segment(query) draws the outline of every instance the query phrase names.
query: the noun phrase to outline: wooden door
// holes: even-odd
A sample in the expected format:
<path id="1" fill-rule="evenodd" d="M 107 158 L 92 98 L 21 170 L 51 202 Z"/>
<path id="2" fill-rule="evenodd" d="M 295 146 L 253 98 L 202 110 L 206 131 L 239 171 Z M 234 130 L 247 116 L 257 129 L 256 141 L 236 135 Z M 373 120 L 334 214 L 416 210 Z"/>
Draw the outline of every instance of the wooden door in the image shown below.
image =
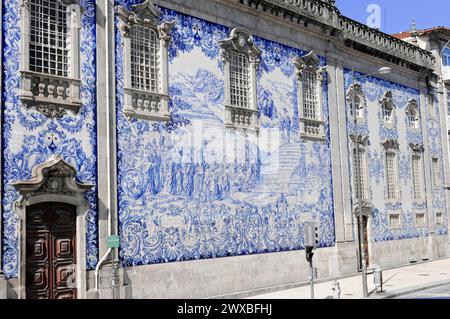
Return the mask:
<path id="1" fill-rule="evenodd" d="M 363 216 L 363 234 L 364 238 L 363 249 L 364 250 L 366 266 L 369 266 L 369 251 L 368 232 L 368 220 L 367 216 Z M 359 259 L 359 263 L 360 271 L 362 268 L 362 259 L 360 254 Z M 359 217 L 357 218 L 358 222 L 358 239 L 360 236 L 359 230 L 360 228 Z M 361 246 L 361 242 L 360 240 L 360 244 Z"/>
<path id="2" fill-rule="evenodd" d="M 75 276 L 76 254 L 76 208 L 70 205 L 59 203 L 43 203 L 28 207 L 26 213 L 26 297 L 29 299 L 76 299 Z"/>

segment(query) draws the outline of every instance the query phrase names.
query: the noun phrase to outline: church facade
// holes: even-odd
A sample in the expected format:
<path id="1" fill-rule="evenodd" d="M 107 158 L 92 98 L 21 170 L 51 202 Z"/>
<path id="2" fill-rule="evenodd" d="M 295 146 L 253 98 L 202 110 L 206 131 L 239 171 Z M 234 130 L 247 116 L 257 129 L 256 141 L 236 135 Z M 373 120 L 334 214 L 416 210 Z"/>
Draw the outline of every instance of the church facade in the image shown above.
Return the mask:
<path id="1" fill-rule="evenodd" d="M 199 0 L 195 1 L 111 0 L 14 0 L 2 2 L 2 60 L 1 265 L 0 290 L 6 298 L 198 298 L 240 294 L 308 280 L 309 270 L 304 254 L 306 222 L 317 226 L 317 241 L 314 259 L 319 278 L 333 278 L 358 272 L 363 262 L 359 252 L 359 202 L 363 203 L 364 262 L 384 268 L 445 257 L 450 253 L 448 207 L 449 170 L 446 97 L 439 57 L 428 50 L 363 25 L 342 15 L 333 1 L 303 0 Z M 390 67 L 392 73 L 374 75 L 381 67 Z M 118 247 L 111 242 L 114 235 L 119 237 Z"/>

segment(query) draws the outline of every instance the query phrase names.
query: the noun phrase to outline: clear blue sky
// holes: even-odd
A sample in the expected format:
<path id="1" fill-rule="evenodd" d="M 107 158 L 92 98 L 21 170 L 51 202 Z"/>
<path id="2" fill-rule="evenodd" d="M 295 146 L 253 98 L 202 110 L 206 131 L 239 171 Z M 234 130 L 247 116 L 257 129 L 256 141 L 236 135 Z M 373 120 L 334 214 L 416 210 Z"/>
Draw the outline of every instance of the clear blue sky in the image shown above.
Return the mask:
<path id="1" fill-rule="evenodd" d="M 381 10 L 381 31 L 391 34 L 409 30 L 410 28 L 412 19 L 416 19 L 417 29 L 423 29 L 438 26 L 445 26 L 450 27 L 450 0 L 337 0 L 337 5 L 342 14 L 360 22 L 366 24 L 370 13 L 366 12 L 369 5 L 374 4 L 379 6 Z"/>

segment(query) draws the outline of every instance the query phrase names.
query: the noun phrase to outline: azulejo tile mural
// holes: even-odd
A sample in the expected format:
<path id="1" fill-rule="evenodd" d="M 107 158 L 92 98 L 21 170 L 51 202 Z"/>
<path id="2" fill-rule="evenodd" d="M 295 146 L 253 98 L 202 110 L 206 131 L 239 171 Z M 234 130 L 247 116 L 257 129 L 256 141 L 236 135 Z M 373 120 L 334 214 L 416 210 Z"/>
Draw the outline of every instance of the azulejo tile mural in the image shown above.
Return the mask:
<path id="1" fill-rule="evenodd" d="M 77 178 L 81 181 L 97 185 L 97 167 L 96 148 L 97 144 L 96 129 L 96 5 L 94 0 L 81 0 L 80 3 L 84 9 L 82 18 L 81 39 L 81 76 L 82 82 L 81 93 L 83 105 L 78 115 L 68 114 L 59 119 L 50 119 L 32 109 L 28 110 L 21 105 L 18 96 L 20 81 L 19 43 L 21 38 L 20 29 L 20 0 L 3 1 L 3 24 L 4 52 L 3 56 L 4 74 L 4 83 L 2 95 L 4 101 L 2 134 L 3 150 L 3 230 L 3 271 L 8 278 L 16 277 L 18 273 L 18 252 L 19 246 L 18 217 L 14 211 L 14 204 L 19 198 L 19 194 L 11 185 L 14 181 L 29 179 L 34 166 L 46 161 L 54 154 L 60 154 L 62 158 L 77 169 Z M 98 256 L 97 211 L 97 190 L 95 188 L 84 195 L 91 206 L 87 216 L 87 224 L 86 235 L 87 241 L 86 262 L 88 270 L 94 268 L 97 262 Z"/>
<path id="2" fill-rule="evenodd" d="M 260 133 L 243 133 L 224 128 L 224 72 L 219 53 L 219 41 L 229 36 L 228 28 L 162 8 L 163 20 L 176 21 L 172 34 L 173 40 L 169 49 L 170 58 L 169 74 L 171 119 L 166 124 L 126 118 L 123 113 L 123 56 L 120 31 L 116 30 L 116 41 L 118 165 L 119 229 L 121 238 L 120 257 L 125 266 L 292 250 L 304 248 L 303 222 L 313 220 L 318 222 L 321 248 L 334 245 L 334 226 L 329 138 L 323 143 L 299 140 L 297 85 L 292 58 L 306 53 L 255 37 L 255 44 L 263 51 L 257 78 L 258 107 L 260 112 Z M 328 123 L 327 89 L 324 83 L 325 118 Z M 130 7 L 136 1 L 117 1 Z M 263 142 L 269 134 L 271 143 Z"/>
<path id="3" fill-rule="evenodd" d="M 367 102 L 366 109 L 367 120 L 358 129 L 358 134 L 369 137 L 368 154 L 368 170 L 370 201 L 374 206 L 372 213 L 372 236 L 376 242 L 424 237 L 430 235 L 426 226 L 416 224 L 416 213 L 427 213 L 427 204 L 426 200 L 417 201 L 412 198 L 411 151 L 409 144 L 429 145 L 431 155 L 439 159 L 443 164 L 441 149 L 439 115 L 430 116 L 428 107 L 420 106 L 420 116 L 426 116 L 427 120 L 429 141 L 424 141 L 421 126 L 415 130 L 408 126 L 406 111 L 409 101 L 413 100 L 420 101 L 420 94 L 419 90 L 388 81 L 372 76 L 358 79 Z M 399 144 L 399 150 L 397 155 L 399 185 L 401 197 L 395 201 L 385 201 L 386 196 L 385 177 L 385 156 L 382 144 L 387 140 L 396 140 Z M 395 126 L 389 127 L 384 124 L 382 118 L 380 101 L 387 92 L 391 92 L 394 106 L 394 116 Z M 442 211 L 447 219 L 445 193 L 443 185 L 433 193 L 433 203 L 427 203 L 433 206 L 433 211 Z M 389 225 L 388 213 L 400 213 L 400 226 L 393 228 Z M 352 81 L 352 71 L 346 68 L 344 72 L 346 93 L 350 89 Z M 353 119 L 347 109 L 347 128 L 348 134 L 354 134 Z M 441 235 L 447 234 L 448 230 L 445 223 L 435 229 L 436 234 Z M 434 108 L 434 112 L 438 114 L 438 104 Z M 363 74 L 355 72 L 355 77 Z M 351 142 L 349 142 L 349 151 L 351 148 Z"/>

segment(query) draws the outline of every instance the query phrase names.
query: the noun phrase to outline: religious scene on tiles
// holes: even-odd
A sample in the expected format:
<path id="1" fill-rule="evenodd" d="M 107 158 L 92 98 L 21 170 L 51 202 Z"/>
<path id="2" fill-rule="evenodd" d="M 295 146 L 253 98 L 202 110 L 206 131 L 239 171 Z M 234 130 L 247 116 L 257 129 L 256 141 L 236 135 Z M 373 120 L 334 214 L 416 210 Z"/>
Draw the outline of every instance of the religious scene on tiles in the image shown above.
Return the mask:
<path id="1" fill-rule="evenodd" d="M 303 221 L 319 222 L 320 246 L 325 247 L 334 245 L 334 226 L 332 200 L 330 151 L 327 124 L 325 142 L 301 141 L 299 131 L 297 91 L 298 87 L 293 60 L 308 53 L 281 45 L 253 36 L 256 47 L 262 51 L 257 74 L 257 97 L 260 131 L 244 133 L 224 128 L 224 71 L 218 43 L 230 36 L 228 28 L 183 15 L 163 8 L 163 21 L 175 21 L 169 53 L 170 71 L 169 75 L 170 119 L 166 124 L 127 118 L 123 113 L 123 49 L 120 44 L 116 47 L 118 139 L 119 212 L 121 242 L 120 255 L 124 265 L 133 265 L 278 251 L 303 248 Z M 327 83 L 323 81 L 324 121 L 328 122 Z M 117 43 L 121 43 L 121 33 L 116 29 Z M 271 142 L 260 142 L 270 136 Z M 321 65 L 325 65 L 325 60 L 320 58 Z"/>

